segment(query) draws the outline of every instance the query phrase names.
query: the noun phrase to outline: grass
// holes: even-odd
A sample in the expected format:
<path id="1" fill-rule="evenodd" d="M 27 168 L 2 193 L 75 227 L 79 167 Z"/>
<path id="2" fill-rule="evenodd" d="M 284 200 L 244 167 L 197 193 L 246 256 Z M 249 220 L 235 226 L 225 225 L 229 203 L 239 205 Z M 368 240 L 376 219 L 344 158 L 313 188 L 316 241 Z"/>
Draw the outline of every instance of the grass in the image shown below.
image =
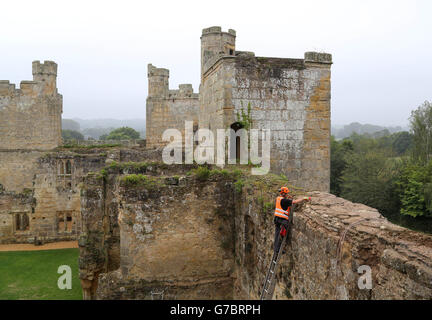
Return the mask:
<path id="1" fill-rule="evenodd" d="M 121 181 L 124 186 L 129 188 L 138 187 L 143 187 L 149 190 L 155 190 L 162 187 L 164 185 L 159 180 L 153 177 L 147 176 L 140 174 L 131 174 L 126 176 L 122 177 Z"/>
<path id="2" fill-rule="evenodd" d="M 57 300 L 82 300 L 82 292 L 79 278 L 78 263 L 79 249 L 60 249 L 61 250 L 25 251 L 0 252 L 0 300 L 48 300 L 52 299 Z M 58 278 L 63 275 L 57 273 L 58 267 L 62 265 L 67 265 L 71 267 L 72 271 L 72 290 L 60 290 L 57 285 Z"/>

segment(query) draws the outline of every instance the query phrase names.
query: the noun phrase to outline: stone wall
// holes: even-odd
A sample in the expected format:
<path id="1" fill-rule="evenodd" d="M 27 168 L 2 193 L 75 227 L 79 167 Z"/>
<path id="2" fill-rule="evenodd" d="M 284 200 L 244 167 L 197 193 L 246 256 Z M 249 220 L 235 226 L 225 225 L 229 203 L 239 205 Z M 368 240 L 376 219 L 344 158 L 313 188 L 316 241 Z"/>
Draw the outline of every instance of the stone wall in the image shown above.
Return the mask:
<path id="1" fill-rule="evenodd" d="M 7 191 L 22 192 L 25 188 L 29 189 L 33 187 L 33 181 L 37 168 L 37 159 L 44 155 L 44 152 L 27 150 L 2 150 L 0 153 L 0 182 Z"/>
<path id="2" fill-rule="evenodd" d="M 35 243 L 35 236 L 39 241 L 46 242 L 77 239 L 81 229 L 81 221 L 80 186 L 82 179 L 88 172 L 99 170 L 105 166 L 107 161 L 139 160 L 143 157 L 152 158 L 160 158 L 160 154 L 156 152 L 141 152 L 137 150 L 125 148 L 96 148 L 90 149 L 76 147 L 78 148 L 60 148 L 54 151 L 44 152 L 23 150 L 19 151 L 5 151 L 0 153 L 0 168 L 2 189 L 4 193 L 2 210 L 4 219 L 0 223 L 2 230 L 0 234 L 0 243 Z M 28 222 L 25 230 L 17 230 L 14 215 L 26 212 Z M 22 195 L 31 197 L 21 209 L 15 205 Z"/>
<path id="3" fill-rule="evenodd" d="M 198 94 L 193 92 L 192 84 L 180 84 L 178 90 L 170 90 L 168 81 L 169 77 L 169 72 L 167 69 L 157 68 L 149 64 L 148 67 L 149 89 L 146 105 L 146 146 L 150 148 L 163 146 L 169 142 L 162 141 L 162 135 L 166 129 L 178 129 L 182 134 L 184 140 L 185 121 L 192 121 L 195 126 L 198 127 L 198 119 L 199 103 Z"/>
<path id="4" fill-rule="evenodd" d="M 230 171 L 224 174 L 218 171 L 204 179 L 196 174 L 185 174 L 190 167 L 155 164 L 143 167 L 131 164 L 110 167 L 104 176 L 94 174 L 87 176 L 82 196 L 82 216 L 84 229 L 80 239 L 80 271 L 85 298 L 110 299 L 193 299 L 201 298 L 216 299 L 258 299 L 272 254 L 274 226 L 273 219 L 275 192 L 285 178 L 272 174 L 263 177 L 251 176 L 244 172 L 239 176 Z M 390 223 L 374 209 L 339 198 L 326 193 L 311 192 L 312 202 L 296 208 L 286 253 L 281 259 L 276 278 L 275 299 L 432 299 L 432 236 L 411 231 Z M 365 265 L 371 268 L 372 290 L 360 290 L 358 268 Z M 147 177 L 138 184 L 126 185 L 125 176 L 140 173 Z M 297 198 L 306 194 L 290 186 Z M 236 181 L 242 181 L 240 190 Z"/>
<path id="5" fill-rule="evenodd" d="M 200 96 L 200 127 L 213 130 L 230 128 L 234 123 L 242 121 L 239 117 L 242 113 L 247 114 L 249 103 L 251 108 L 251 129 L 271 129 L 271 171 L 285 174 L 295 185 L 308 189 L 329 191 L 330 170 L 330 74 L 331 56 L 326 54 L 306 53 L 304 59 L 288 59 L 255 57 L 252 53 L 238 53 L 235 57 L 222 56 L 204 73 Z"/>
<path id="6" fill-rule="evenodd" d="M 29 220 L 35 205 L 35 200 L 31 192 L 19 194 L 11 192 L 6 192 L 0 185 L 0 243 L 7 241 L 12 241 L 17 237 L 25 237 L 28 232 Z"/>
<path id="7" fill-rule="evenodd" d="M 294 215 L 290 238 L 286 248 L 288 252 L 282 258 L 278 269 L 274 299 L 347 299 L 354 300 L 373 299 L 432 299 L 432 236 L 414 232 L 390 223 L 374 209 L 360 204 L 354 204 L 346 200 L 324 193 L 311 192 L 312 202 L 297 208 Z M 235 297 L 255 300 L 259 298 L 271 257 L 274 231 L 271 212 L 262 211 L 262 205 L 256 200 L 259 193 L 245 187 L 242 205 L 238 207 L 236 228 L 237 241 L 236 254 L 239 258 L 236 270 Z M 372 289 L 359 290 L 358 281 L 363 272 L 358 273 L 360 265 L 371 267 Z M 245 221 L 251 221 L 255 232 L 253 252 L 248 252 L 240 245 L 246 243 Z M 254 272 L 248 272 L 248 261 L 244 258 L 248 255 L 252 256 Z"/>
<path id="8" fill-rule="evenodd" d="M 41 63 L 38 61 L 34 61 L 32 67 L 33 81 L 22 81 L 19 89 L 16 89 L 14 84 L 10 84 L 9 81 L 0 81 L 0 150 L 5 149 L 10 149 L 14 150 L 19 149 L 48 150 L 56 147 L 61 144 L 61 129 L 62 97 L 57 91 L 56 84 L 57 66 L 54 62 L 48 61 Z"/>
<path id="9" fill-rule="evenodd" d="M 80 238 L 80 275 L 85 298 L 112 299 L 158 299 L 162 297 L 166 299 L 232 299 L 232 283 L 231 272 L 233 265 L 232 246 L 233 224 L 233 193 L 220 181 L 205 182 L 184 176 L 186 167 L 177 167 L 176 171 L 180 176 L 167 174 L 174 168 L 169 168 L 161 164 L 142 167 L 134 165 L 116 168 L 110 167 L 106 169 L 108 174 L 103 179 L 96 174 L 88 176 L 83 190 L 82 213 L 84 230 Z M 128 177 L 124 172 L 146 174 L 142 184 L 129 185 L 124 179 Z"/>

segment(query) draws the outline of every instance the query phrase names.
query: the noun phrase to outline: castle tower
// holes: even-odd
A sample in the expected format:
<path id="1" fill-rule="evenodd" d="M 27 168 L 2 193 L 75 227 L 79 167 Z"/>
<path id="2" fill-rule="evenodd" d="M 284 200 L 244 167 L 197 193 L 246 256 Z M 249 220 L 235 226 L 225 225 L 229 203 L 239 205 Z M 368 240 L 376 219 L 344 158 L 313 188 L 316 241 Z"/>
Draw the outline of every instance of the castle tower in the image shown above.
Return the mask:
<path id="1" fill-rule="evenodd" d="M 201 44 L 201 80 L 204 73 L 208 68 L 208 62 L 210 62 L 218 56 L 224 55 L 228 55 L 235 56 L 235 43 L 236 33 L 234 29 L 229 29 L 228 32 L 222 32 L 221 27 L 217 26 L 202 29 Z"/>
<path id="2" fill-rule="evenodd" d="M 148 63 L 148 94 L 146 102 L 146 146 L 150 148 L 164 146 L 168 142 L 161 140 L 166 129 L 178 129 L 184 136 L 185 121 L 190 121 L 194 124 L 198 124 L 199 100 L 198 94 L 193 92 L 193 88 L 191 84 L 180 84 L 178 90 L 169 90 L 169 70 L 164 68 L 158 68 Z"/>
<path id="3" fill-rule="evenodd" d="M 49 150 L 58 146 L 62 143 L 61 132 L 62 97 L 58 92 L 56 85 L 57 69 L 57 63 L 50 61 L 46 61 L 43 63 L 35 60 L 32 64 L 33 81 L 21 81 L 19 89 L 15 89 L 15 86 L 7 81 L 0 81 L 0 149 L 41 150 Z"/>
<path id="4" fill-rule="evenodd" d="M 41 88 L 41 93 L 45 95 L 53 95 L 57 93 L 56 85 L 57 71 L 57 64 L 52 61 L 45 61 L 42 63 L 39 61 L 33 61 L 32 66 L 33 81 L 38 82 Z"/>
<path id="5" fill-rule="evenodd" d="M 148 98 L 164 98 L 168 96 L 169 90 L 169 70 L 162 68 L 157 68 L 151 64 L 148 64 Z"/>

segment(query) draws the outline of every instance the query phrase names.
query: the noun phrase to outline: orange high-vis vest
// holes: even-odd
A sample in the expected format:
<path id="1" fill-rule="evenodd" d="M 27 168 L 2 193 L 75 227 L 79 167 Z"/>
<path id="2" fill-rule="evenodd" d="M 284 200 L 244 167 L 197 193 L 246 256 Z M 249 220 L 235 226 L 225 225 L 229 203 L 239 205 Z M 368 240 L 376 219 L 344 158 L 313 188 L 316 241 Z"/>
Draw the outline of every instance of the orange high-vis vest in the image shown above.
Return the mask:
<path id="1" fill-rule="evenodd" d="M 290 207 L 289 207 L 287 211 L 282 209 L 281 204 L 281 200 L 284 198 L 280 196 L 278 198 L 277 196 L 276 202 L 274 215 L 281 218 L 288 219 L 289 219 Z"/>

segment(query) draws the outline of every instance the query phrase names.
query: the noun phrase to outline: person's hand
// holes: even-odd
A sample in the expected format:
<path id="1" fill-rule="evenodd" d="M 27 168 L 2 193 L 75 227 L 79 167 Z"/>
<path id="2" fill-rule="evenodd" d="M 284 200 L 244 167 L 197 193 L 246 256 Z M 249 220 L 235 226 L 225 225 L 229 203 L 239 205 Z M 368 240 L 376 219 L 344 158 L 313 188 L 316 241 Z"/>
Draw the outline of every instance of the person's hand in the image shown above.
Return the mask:
<path id="1" fill-rule="evenodd" d="M 306 201 L 311 201 L 311 197 L 304 197 L 303 200 Z"/>

